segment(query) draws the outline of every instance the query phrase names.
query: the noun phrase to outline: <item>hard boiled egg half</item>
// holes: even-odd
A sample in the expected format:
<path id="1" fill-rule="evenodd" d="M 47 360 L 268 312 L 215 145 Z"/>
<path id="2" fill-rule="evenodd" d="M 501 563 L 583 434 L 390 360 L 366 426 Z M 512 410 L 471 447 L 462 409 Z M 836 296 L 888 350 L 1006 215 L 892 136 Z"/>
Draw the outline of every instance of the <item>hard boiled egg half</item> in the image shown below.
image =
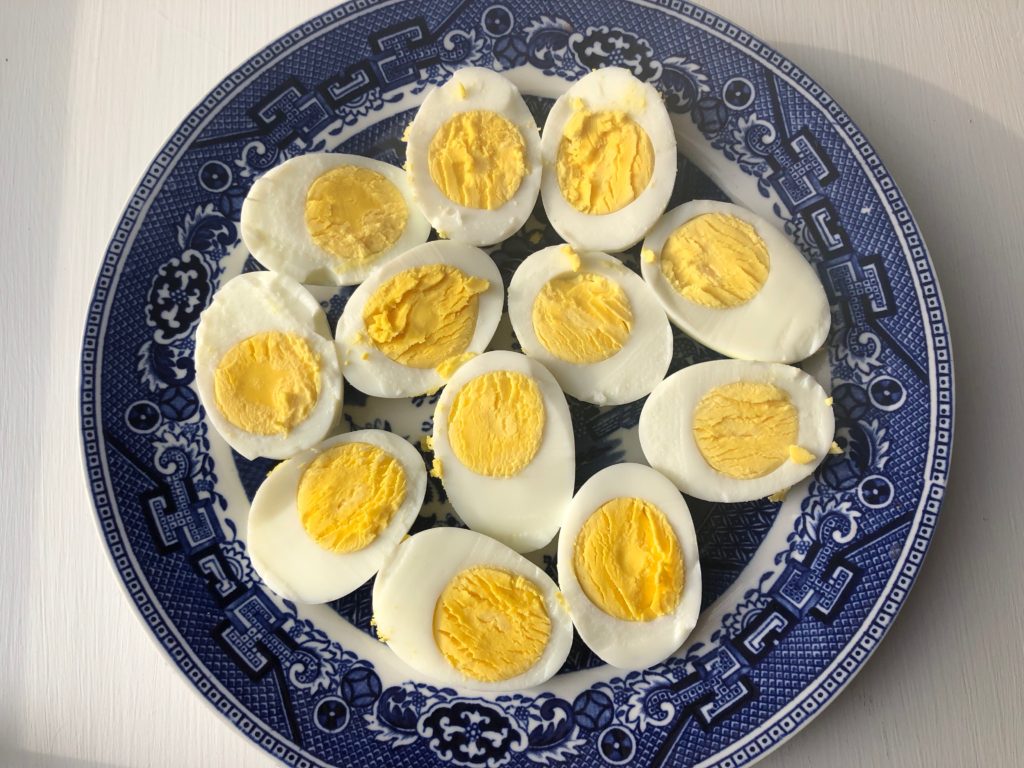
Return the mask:
<path id="1" fill-rule="evenodd" d="M 517 338 L 526 354 L 544 364 L 568 395 L 599 405 L 615 405 L 630 402 L 646 395 L 664 378 L 671 360 L 673 342 L 670 325 L 660 305 L 642 279 L 615 258 L 600 252 L 578 253 L 568 245 L 548 247 L 527 257 L 517 269 L 509 285 L 509 316 Z"/>
<path id="2" fill-rule="evenodd" d="M 350 297 L 336 328 L 337 344 L 348 382 L 369 395 L 393 398 L 420 395 L 440 388 L 458 365 L 487 348 L 500 320 L 505 293 L 498 268 L 488 255 L 476 247 L 451 241 L 434 241 L 421 245 L 379 267 Z"/>
<path id="3" fill-rule="evenodd" d="M 574 487 L 575 453 L 571 417 L 566 400 L 555 378 L 538 361 L 511 351 L 492 351 L 471 360 L 458 369 L 440 396 L 434 414 L 433 448 L 435 456 L 434 473 L 440 476 L 451 503 L 458 515 L 469 527 L 494 538 L 519 552 L 530 552 L 547 544 L 559 530 Z"/>
<path id="4" fill-rule="evenodd" d="M 639 241 L 663 212 L 669 200 L 676 177 L 676 143 L 673 128 L 661 96 L 653 86 L 638 79 L 625 69 L 611 67 L 595 70 L 576 82 L 554 103 L 543 128 L 542 145 L 545 169 L 541 190 L 545 211 L 554 229 L 571 245 L 585 251 L 622 251 Z"/>
<path id="5" fill-rule="evenodd" d="M 698 498 L 718 502 L 747 502 L 784 490 L 810 475 L 831 449 L 835 426 L 831 405 L 824 390 L 811 375 L 788 365 L 734 360 L 719 360 L 689 366 L 668 377 L 653 391 L 640 414 L 639 429 L 641 448 L 650 465 L 667 476 L 680 490 Z"/>
<path id="6" fill-rule="evenodd" d="M 361 156 L 329 153 L 312 153 L 292 158 L 264 174 L 254 183 L 243 203 L 240 221 L 242 240 L 255 258 L 267 268 L 309 285 L 348 285 L 361 282 L 374 267 L 427 240 L 431 228 L 414 203 L 404 171 L 389 164 Z"/>
<path id="7" fill-rule="evenodd" d="M 679 328 L 701 343 L 730 357 L 775 362 L 795 362 L 807 358 L 823 344 L 830 326 L 830 311 L 825 291 L 815 271 L 785 235 L 766 220 L 741 207 L 717 201 L 695 200 L 667 212 L 647 235 L 642 247 L 642 273 L 672 320 Z"/>
<path id="8" fill-rule="evenodd" d="M 567 512 L 558 545 L 558 578 L 574 623 L 582 639 L 602 660 L 616 667 L 640 669 L 662 661 L 678 649 L 697 622 L 701 601 L 701 574 L 695 531 L 686 502 L 675 486 L 659 472 L 644 465 L 625 463 L 611 466 L 592 476 L 578 491 Z"/>
<path id="9" fill-rule="evenodd" d="M 272 590 L 287 599 L 310 604 L 327 602 L 348 594 L 368 580 L 392 554 L 417 517 L 426 489 L 427 471 L 418 450 L 400 436 L 380 430 L 363 430 L 336 436 L 278 465 L 260 486 L 254 498 L 248 521 L 247 550 L 257 572 Z"/>
<path id="10" fill-rule="evenodd" d="M 572 624 L 557 586 L 541 569 L 499 542 L 475 532 L 456 528 L 436 528 L 419 533 L 403 542 L 390 562 L 378 573 L 373 592 L 374 621 L 379 636 L 408 666 L 442 684 L 462 686 L 487 691 L 521 690 L 538 685 L 552 677 L 565 661 L 572 643 Z"/>
<path id="11" fill-rule="evenodd" d="M 424 215 L 442 236 L 477 245 L 489 245 L 502 241 L 522 226 L 534 207 L 540 184 L 542 167 L 538 129 L 530 111 L 513 83 L 491 70 L 470 67 L 458 70 L 446 84 L 430 92 L 417 112 L 407 134 L 407 166 L 413 191 Z"/>
<path id="12" fill-rule="evenodd" d="M 207 417 L 227 443 L 245 458 L 285 459 L 323 440 L 335 424 L 340 410 L 343 388 L 337 355 L 324 311 L 314 297 L 295 280 L 269 271 L 239 275 L 226 283 L 215 295 L 211 304 L 202 314 L 195 338 L 196 383 Z"/>

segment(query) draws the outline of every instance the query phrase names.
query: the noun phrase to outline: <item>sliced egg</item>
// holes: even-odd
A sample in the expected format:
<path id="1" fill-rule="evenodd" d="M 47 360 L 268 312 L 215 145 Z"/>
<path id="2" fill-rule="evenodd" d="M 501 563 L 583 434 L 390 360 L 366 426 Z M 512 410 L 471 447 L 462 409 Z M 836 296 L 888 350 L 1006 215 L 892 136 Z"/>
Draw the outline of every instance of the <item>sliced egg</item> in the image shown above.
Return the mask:
<path id="1" fill-rule="evenodd" d="M 379 636 L 410 668 L 441 683 L 486 691 L 522 690 L 536 686 L 551 678 L 565 661 L 572 643 L 572 624 L 556 584 L 541 569 L 512 550 L 487 536 L 459 528 L 436 528 L 419 533 L 403 542 L 390 562 L 378 574 L 373 591 L 374 622 Z"/>
<path id="2" fill-rule="evenodd" d="M 702 344 L 733 358 L 792 363 L 808 357 L 822 345 L 830 327 L 830 311 L 825 291 L 815 271 L 785 235 L 766 220 L 741 207 L 717 201 L 695 200 L 668 211 L 647 235 L 642 247 L 642 273 L 675 325 Z"/>
<path id="3" fill-rule="evenodd" d="M 810 475 L 831 449 L 835 426 L 831 404 L 824 390 L 811 376 L 797 368 L 781 364 L 720 359 L 687 367 L 668 377 L 651 393 L 640 415 L 639 428 L 640 445 L 650 465 L 667 476 L 683 492 L 702 499 L 717 502 L 739 502 L 755 500 L 786 489 Z"/>
<path id="4" fill-rule="evenodd" d="M 554 104 L 545 123 L 541 142 L 545 168 L 541 191 L 545 212 L 555 230 L 569 243 L 582 250 L 622 251 L 639 241 L 667 207 L 676 175 L 676 143 L 673 128 L 661 97 L 654 87 L 637 79 L 628 70 L 610 67 L 593 71 L 571 86 Z"/>
<path id="5" fill-rule="evenodd" d="M 642 669 L 664 660 L 680 647 L 697 622 L 701 601 L 701 574 L 695 531 L 686 502 L 671 481 L 649 466 L 626 463 L 610 466 L 591 477 L 578 491 L 567 512 L 558 542 L 558 579 L 574 623 L 584 642 L 606 663 L 626 669 Z"/>
<path id="6" fill-rule="evenodd" d="M 254 498 L 248 520 L 247 551 L 258 574 L 273 591 L 290 600 L 311 604 L 327 602 L 349 594 L 369 579 L 389 559 L 414 522 L 424 499 L 427 471 L 418 450 L 400 436 L 380 430 L 363 430 L 333 437 L 277 466 L 260 486 Z"/>
<path id="7" fill-rule="evenodd" d="M 310 285 L 349 285 L 361 282 L 374 267 L 427 240 L 431 228 L 414 203 L 404 170 L 383 162 L 355 155 L 327 153 L 313 153 L 289 159 L 255 181 L 244 201 L 240 218 L 241 238 L 254 257 L 267 268 Z"/>
<path id="8" fill-rule="evenodd" d="M 537 361 L 512 351 L 492 351 L 471 360 L 458 369 L 441 395 L 435 408 L 433 439 L 436 471 L 457 514 L 469 527 L 494 538 L 518 552 L 531 552 L 550 542 L 559 529 L 574 486 L 575 454 L 571 417 L 565 397 L 551 373 Z"/>
<path id="9" fill-rule="evenodd" d="M 491 258 L 477 247 L 451 241 L 435 241 L 423 244 L 381 266 L 350 296 L 336 329 L 337 343 L 347 381 L 368 395 L 391 398 L 416 396 L 441 388 L 456 365 L 487 348 L 501 318 L 504 294 L 500 272 Z"/>
<path id="10" fill-rule="evenodd" d="M 323 440 L 337 422 L 344 385 L 326 317 L 317 300 L 298 282 L 273 272 L 257 272 L 240 275 L 227 282 L 215 295 L 211 304 L 203 313 L 197 330 L 195 352 L 196 383 L 207 417 L 226 442 L 245 458 L 285 459 Z"/>
<path id="11" fill-rule="evenodd" d="M 660 305 L 642 279 L 614 257 L 598 252 L 577 254 L 569 245 L 548 247 L 527 257 L 517 269 L 510 283 L 508 298 L 510 320 L 524 352 L 546 365 L 566 393 L 578 399 L 601 405 L 615 405 L 630 402 L 646 395 L 664 378 L 671 360 L 673 342 L 670 325 Z"/>
<path id="12" fill-rule="evenodd" d="M 407 133 L 407 166 L 413 191 L 424 215 L 442 236 L 476 245 L 489 245 L 502 241 L 522 226 L 534 207 L 538 195 L 542 166 L 538 129 L 530 111 L 513 83 L 493 71 L 473 67 L 458 70 L 446 84 L 430 92 L 420 107 Z"/>

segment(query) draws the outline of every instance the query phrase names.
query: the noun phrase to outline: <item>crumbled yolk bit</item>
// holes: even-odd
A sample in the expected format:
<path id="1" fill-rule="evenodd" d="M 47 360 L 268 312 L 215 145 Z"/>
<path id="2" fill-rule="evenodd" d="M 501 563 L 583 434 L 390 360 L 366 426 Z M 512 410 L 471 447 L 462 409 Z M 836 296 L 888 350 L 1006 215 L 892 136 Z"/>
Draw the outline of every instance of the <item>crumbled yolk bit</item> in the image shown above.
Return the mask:
<path id="1" fill-rule="evenodd" d="M 488 372 L 472 379 L 461 388 L 454 398 L 448 416 L 448 439 L 454 453 L 465 467 L 479 475 L 508 478 L 517 475 L 530 464 L 540 447 L 545 423 L 545 406 L 535 379 L 518 372 L 501 370 Z"/>
<path id="2" fill-rule="evenodd" d="M 788 454 L 790 459 L 795 462 L 801 464 L 808 464 L 815 460 L 814 454 L 801 446 L 794 444 L 788 447 Z"/>
<path id="3" fill-rule="evenodd" d="M 532 320 L 534 331 L 544 348 L 560 360 L 576 364 L 593 364 L 609 358 L 621 350 L 629 337 L 633 322 L 632 309 L 628 298 L 619 284 L 598 273 L 580 272 L 558 276 L 548 281 L 535 298 L 532 310 Z"/>
<path id="4" fill-rule="evenodd" d="M 276 331 L 269 331 L 252 336 L 234 345 L 220 360 L 214 373 L 214 393 L 218 410 L 234 426 L 252 434 L 263 435 L 283 435 L 306 419 L 318 400 L 320 389 L 320 359 L 305 339 L 295 334 Z"/>
<path id="5" fill-rule="evenodd" d="M 774 502 L 782 502 L 787 496 L 790 489 L 789 487 L 780 490 L 772 494 L 767 497 L 769 501 Z"/>
<path id="6" fill-rule="evenodd" d="M 829 454 L 836 455 L 840 455 L 844 453 L 843 449 L 837 442 L 833 441 L 829 449 Z"/>
<path id="7" fill-rule="evenodd" d="M 410 137 L 412 125 L 411 123 L 406 125 L 401 136 L 401 141 L 404 143 L 408 143 Z"/>
<path id="8" fill-rule="evenodd" d="M 433 634 L 436 645 L 451 666 L 470 679 L 483 682 L 494 682 L 510 679 L 526 672 L 541 658 L 550 638 L 551 622 L 542 595 L 534 583 L 524 576 L 488 566 L 478 566 L 461 571 L 445 586 L 434 608 Z"/>
<path id="9" fill-rule="evenodd" d="M 590 601 L 607 614 L 626 621 L 649 621 L 673 612 L 678 605 L 684 585 L 683 559 L 676 536 L 663 512 L 649 502 L 638 498 L 620 497 L 608 501 L 596 510 L 584 524 L 576 540 L 574 550 L 574 570 L 584 592 Z"/>
<path id="10" fill-rule="evenodd" d="M 563 244 L 559 249 L 562 254 L 565 255 L 568 261 L 570 270 L 573 272 L 579 272 L 581 265 L 581 258 L 578 252 L 568 244 Z"/>
<path id="11" fill-rule="evenodd" d="M 443 124 L 431 140 L 428 152 L 428 165 L 431 179 L 447 198 L 461 206 L 478 209 L 493 210 L 500 208 L 514 196 L 527 173 L 525 141 L 519 130 L 503 116 L 495 112 L 483 110 L 473 110 L 456 114 Z"/>
<path id="12" fill-rule="evenodd" d="M 579 112 L 585 110 L 585 102 L 579 97 L 572 97 L 570 104 L 572 111 Z"/>
<path id="13" fill-rule="evenodd" d="M 434 442 L 432 435 L 427 434 L 422 436 L 419 442 L 420 447 L 423 452 L 428 452 L 433 450 Z"/>
<path id="14" fill-rule="evenodd" d="M 489 288 L 488 280 L 466 274 L 451 265 L 430 264 L 411 268 L 399 273 L 381 285 L 368 299 L 363 311 L 363 318 L 369 337 L 377 348 L 394 361 L 415 368 L 435 368 L 450 357 L 462 354 L 468 346 L 475 332 L 478 309 L 478 296 Z"/>
<path id="15" fill-rule="evenodd" d="M 476 357 L 476 352 L 466 352 L 459 355 L 455 355 L 446 359 L 436 368 L 436 372 L 446 381 L 450 380 L 457 370 L 468 361 Z"/>
<path id="16" fill-rule="evenodd" d="M 701 454 L 713 469 L 732 478 L 747 479 L 761 477 L 775 470 L 790 457 L 790 446 L 794 445 L 798 432 L 798 413 L 786 392 L 773 384 L 740 381 L 711 389 L 699 402 L 693 415 L 693 434 Z"/>
<path id="17" fill-rule="evenodd" d="M 310 463 L 301 476 L 297 494 L 297 508 L 302 525 L 311 538 L 326 550 L 338 553 L 348 553 L 361 550 L 373 542 L 387 526 L 405 499 L 407 486 L 405 471 L 394 457 L 377 446 L 357 442 L 338 445 L 323 452 Z"/>
<path id="18" fill-rule="evenodd" d="M 315 180 L 308 190 L 305 203 L 305 221 L 308 232 L 317 246 L 339 259 L 360 262 L 373 259 L 393 246 L 403 234 L 408 218 L 408 208 L 404 198 L 395 185 L 383 175 L 370 169 L 357 166 L 340 166 L 327 171 Z"/>
<path id="19" fill-rule="evenodd" d="M 431 468 L 429 474 L 433 477 L 440 479 L 443 479 L 443 468 L 441 459 L 437 457 L 433 458 Z"/>
<path id="20" fill-rule="evenodd" d="M 448 234 L 444 231 L 439 229 L 436 232 L 439 239 L 443 240 L 450 239 Z"/>
<path id="21" fill-rule="evenodd" d="M 455 95 L 458 100 L 465 100 L 467 97 L 467 89 L 465 85 L 461 82 L 455 82 Z"/>
<path id="22" fill-rule="evenodd" d="M 834 400 L 833 396 L 828 396 L 825 401 L 825 405 L 830 407 L 833 406 Z"/>
<path id="23" fill-rule="evenodd" d="M 368 360 L 369 358 L 369 353 L 365 351 L 361 353 L 360 358 L 362 360 Z"/>
<path id="24" fill-rule="evenodd" d="M 566 122 L 556 161 L 556 176 L 562 195 L 573 208 L 585 214 L 602 215 L 618 211 L 633 202 L 649 185 L 654 170 L 654 150 L 647 132 L 623 111 L 594 111 L 580 110 L 574 112 Z"/>
<path id="25" fill-rule="evenodd" d="M 713 308 L 729 308 L 742 305 L 754 298 L 764 285 L 769 273 L 769 256 L 767 246 L 753 226 L 735 216 L 719 213 L 710 213 L 698 216 L 683 224 L 670 235 L 661 252 L 661 270 L 673 289 L 681 296 L 702 306 Z"/>
<path id="26" fill-rule="evenodd" d="M 657 257 L 654 251 L 648 248 L 641 249 L 641 257 L 642 261 L 649 263 L 653 263 Z"/>

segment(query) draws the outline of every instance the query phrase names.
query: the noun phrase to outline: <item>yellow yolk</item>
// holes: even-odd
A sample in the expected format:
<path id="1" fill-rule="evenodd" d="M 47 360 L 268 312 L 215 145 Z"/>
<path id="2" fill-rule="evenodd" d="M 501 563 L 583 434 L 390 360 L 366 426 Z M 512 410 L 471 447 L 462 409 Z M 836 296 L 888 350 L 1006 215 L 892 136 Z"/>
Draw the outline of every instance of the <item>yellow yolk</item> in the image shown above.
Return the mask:
<path id="1" fill-rule="evenodd" d="M 477 356 L 475 352 L 467 352 L 445 359 L 436 369 L 437 373 L 446 381 L 450 380 L 456 371 L 463 365 L 470 360 Z"/>
<path id="2" fill-rule="evenodd" d="M 727 308 L 739 306 L 751 300 L 763 287 L 769 272 L 769 256 L 766 244 L 750 224 L 732 215 L 717 213 L 699 215 L 679 227 L 670 235 L 661 252 L 661 270 L 673 289 L 686 299 L 709 308 Z"/>
<path id="3" fill-rule="evenodd" d="M 534 330 L 541 344 L 553 355 L 561 360 L 576 364 L 589 364 L 599 362 L 613 356 L 623 347 L 631 331 L 633 318 L 629 300 L 620 285 L 604 276 L 594 273 L 582 272 L 555 277 L 546 283 L 536 297 L 531 311 Z"/>
<path id="4" fill-rule="evenodd" d="M 566 201 L 580 212 L 593 215 L 613 213 L 633 202 L 648 186 L 654 170 L 654 151 L 647 133 L 623 111 L 592 112 L 582 109 L 574 112 L 566 123 L 557 156 L 556 173 L 559 187 Z"/>
<path id="5" fill-rule="evenodd" d="M 619 497 L 605 503 L 594 512 L 582 527 L 575 543 L 574 554 L 574 570 L 584 592 L 597 607 L 613 617 L 628 621 L 649 621 L 673 612 L 679 604 L 685 580 L 683 559 L 676 536 L 663 512 L 647 501 L 637 498 Z"/>
<path id="6" fill-rule="evenodd" d="M 537 383 L 527 375 L 512 371 L 490 371 L 469 381 L 455 396 L 448 417 L 448 437 L 453 451 L 462 464 L 477 474 L 492 477 L 512 477 L 520 473 L 533 459 L 541 444 L 545 420 L 545 408 Z"/>
<path id="7" fill-rule="evenodd" d="M 790 456 L 790 447 L 795 444 L 798 431 L 798 413 L 785 391 L 771 384 L 756 382 L 736 382 L 711 389 L 698 403 L 693 416 L 693 434 L 701 454 L 712 468 L 732 478 L 747 479 L 762 477 L 781 466 Z"/>
<path id="8" fill-rule="evenodd" d="M 492 111 L 474 110 L 456 114 L 441 126 L 430 141 L 428 163 L 431 179 L 448 199 L 464 207 L 491 210 L 498 209 L 513 197 L 527 173 L 525 142 L 521 133 L 508 119 Z"/>
<path id="9" fill-rule="evenodd" d="M 435 606 L 433 625 L 434 640 L 442 654 L 453 667 L 467 677 L 482 682 L 493 682 L 507 680 L 525 672 L 541 658 L 551 633 L 551 622 L 540 591 L 528 578 L 492 567 L 480 566 L 461 571 L 446 585 Z"/>
<path id="10" fill-rule="evenodd" d="M 402 195 L 394 184 L 381 174 L 369 169 L 355 166 L 342 166 L 331 169 L 316 179 L 309 189 L 305 204 L 305 220 L 308 231 L 317 246 L 343 260 L 366 261 L 374 258 L 394 245 L 403 233 L 408 219 L 408 208 Z"/>
<path id="11" fill-rule="evenodd" d="M 582 264 L 580 255 L 577 251 L 567 244 L 563 244 L 559 249 L 562 254 L 566 256 L 570 270 L 573 272 L 579 272 Z"/>
<path id="12" fill-rule="evenodd" d="M 449 358 L 462 354 L 471 342 L 476 328 L 479 295 L 489 288 L 488 280 L 468 275 L 451 265 L 431 264 L 411 268 L 396 275 L 380 286 L 367 300 L 363 313 L 363 319 L 370 339 L 389 359 L 414 368 L 435 368 Z"/>
<path id="13" fill-rule="evenodd" d="M 790 445 L 788 449 L 789 458 L 793 461 L 800 464 L 806 464 L 815 460 L 815 456 L 811 452 L 799 445 Z"/>
<path id="14" fill-rule="evenodd" d="M 269 331 L 252 336 L 234 345 L 221 359 L 214 373 L 214 389 L 217 408 L 232 425 L 253 434 L 264 435 L 286 434 L 295 426 L 305 420 L 316 403 L 320 393 L 320 360 L 307 341 L 298 335 L 276 331 Z"/>
<path id="15" fill-rule="evenodd" d="M 405 499 L 407 484 L 405 471 L 397 460 L 379 447 L 364 443 L 347 443 L 328 449 L 311 462 L 302 474 L 297 493 L 297 507 L 301 522 L 307 533 L 323 548 L 338 553 L 348 553 L 360 550 L 372 543 L 387 526 Z"/>

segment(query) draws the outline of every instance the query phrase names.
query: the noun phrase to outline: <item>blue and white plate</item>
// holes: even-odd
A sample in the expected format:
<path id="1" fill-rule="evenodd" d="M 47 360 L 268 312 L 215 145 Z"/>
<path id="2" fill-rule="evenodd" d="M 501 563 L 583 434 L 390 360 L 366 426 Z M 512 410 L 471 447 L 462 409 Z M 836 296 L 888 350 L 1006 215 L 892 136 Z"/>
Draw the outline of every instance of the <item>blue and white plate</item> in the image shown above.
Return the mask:
<path id="1" fill-rule="evenodd" d="M 916 577 L 934 528 L 948 472 L 953 402 L 949 335 L 931 261 L 901 193 L 864 135 L 819 85 L 776 51 L 726 20 L 681 0 L 586 3 L 575 0 L 396 2 L 352 1 L 285 34 L 224 79 L 184 120 L 152 163 L 124 211 L 102 263 L 85 331 L 81 366 L 81 423 L 86 467 L 103 537 L 132 601 L 153 634 L 197 691 L 247 736 L 288 765 L 487 766 L 744 765 L 757 759 L 806 724 L 854 676 L 887 631 Z M 318 150 L 352 151 L 400 165 L 405 149 L 399 138 L 427 90 L 467 65 L 493 67 L 518 81 L 540 123 L 554 96 L 595 66 L 623 66 L 659 87 L 675 121 L 681 154 L 674 204 L 696 197 L 728 197 L 776 221 L 817 268 L 833 307 L 833 330 L 825 351 L 805 365 L 833 391 L 841 455 L 829 457 L 810 481 L 793 489 L 783 503 L 693 504 L 704 577 L 702 622 L 675 658 L 629 675 L 604 666 L 578 641 L 563 671 L 543 688 L 490 698 L 412 678 L 370 631 L 370 586 L 332 604 L 308 608 L 280 600 L 263 586 L 251 568 L 245 546 L 248 502 L 271 463 L 242 460 L 209 428 L 194 392 L 193 342 L 197 319 L 218 286 L 240 272 L 259 268 L 239 242 L 240 203 L 256 176 L 290 156 Z M 608 409 L 572 401 L 580 483 L 610 462 L 641 459 L 636 433 L 640 403 Z M 415 440 L 430 427 L 433 397 L 381 402 L 348 389 L 344 414 L 349 428 L 384 427 Z M 539 210 L 525 229 L 492 252 L 507 279 L 524 255 L 557 240 Z M 435 480 L 418 528 L 456 523 Z M 714 356 L 677 332 L 673 369 Z M 335 321 L 350 291 L 321 295 Z"/>

